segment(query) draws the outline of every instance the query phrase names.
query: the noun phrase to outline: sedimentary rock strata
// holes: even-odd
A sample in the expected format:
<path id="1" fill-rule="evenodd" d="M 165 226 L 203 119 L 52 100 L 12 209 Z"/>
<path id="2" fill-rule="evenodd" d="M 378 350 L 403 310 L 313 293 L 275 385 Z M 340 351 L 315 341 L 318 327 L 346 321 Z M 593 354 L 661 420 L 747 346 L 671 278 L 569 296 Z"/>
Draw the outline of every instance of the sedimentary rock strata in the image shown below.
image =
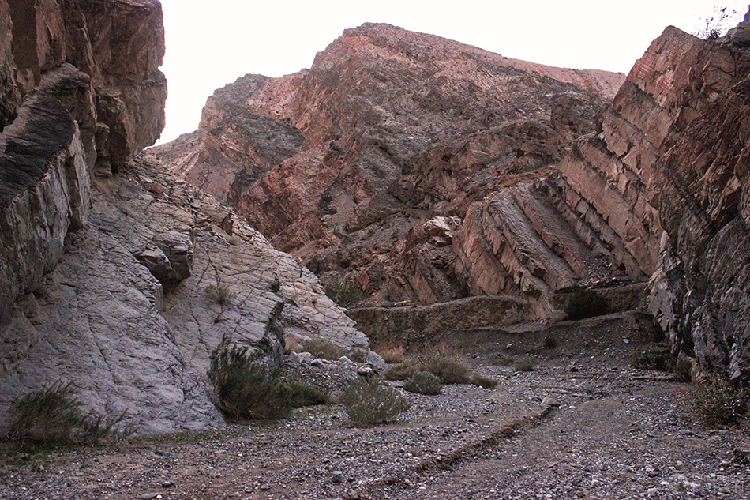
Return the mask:
<path id="1" fill-rule="evenodd" d="M 423 304 L 447 302 L 471 295 L 510 294 L 523 297 L 536 317 L 559 317 L 557 291 L 583 285 L 649 284 L 649 307 L 672 341 L 674 351 L 697 357 L 700 367 L 729 366 L 732 378 L 747 377 L 747 336 L 744 332 L 744 253 L 727 249 L 745 249 L 744 82 L 747 71 L 745 22 L 721 40 L 701 40 L 670 26 L 654 41 L 624 81 L 619 75 L 552 68 L 512 60 L 453 42 L 384 25 L 366 25 L 347 31 L 317 57 L 311 69 L 279 79 L 248 76 L 217 92 L 206 105 L 201 129 L 192 136 L 191 163 L 181 161 L 173 168 L 196 172 L 205 185 L 212 185 L 249 221 L 280 247 L 295 253 L 329 284 L 355 283 L 366 303 L 386 305 L 406 300 Z M 214 163 L 199 160 L 219 144 L 240 159 L 240 152 L 253 160 L 230 167 L 223 187 L 209 179 L 222 177 Z M 282 139 L 277 149 L 264 141 L 273 126 Z M 242 123 L 252 123 L 247 129 L 256 142 L 241 137 Z"/>
<path id="2" fill-rule="evenodd" d="M 298 256 L 329 284 L 356 283 L 369 302 L 390 303 L 405 300 L 427 303 L 465 297 L 466 279 L 456 272 L 450 248 L 407 244 L 409 231 L 437 215 L 465 217 L 469 205 L 503 186 L 505 176 L 530 172 L 558 162 L 577 135 L 594 130 L 595 118 L 622 82 L 623 74 L 554 68 L 506 58 L 463 44 L 386 25 L 367 24 L 347 31 L 318 56 L 310 69 L 275 80 L 250 74 L 217 91 L 206 104 L 199 130 L 157 150 L 178 171 L 185 171 L 190 180 L 235 205 L 238 214 L 270 238 L 277 247 Z"/>

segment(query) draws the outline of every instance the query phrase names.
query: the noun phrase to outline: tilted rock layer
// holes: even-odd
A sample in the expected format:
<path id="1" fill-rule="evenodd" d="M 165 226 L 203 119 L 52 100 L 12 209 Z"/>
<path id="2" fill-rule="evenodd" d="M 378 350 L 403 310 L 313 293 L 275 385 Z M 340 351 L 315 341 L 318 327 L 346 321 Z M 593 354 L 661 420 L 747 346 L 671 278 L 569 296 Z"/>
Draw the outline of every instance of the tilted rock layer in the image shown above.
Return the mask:
<path id="1" fill-rule="evenodd" d="M 211 194 L 236 206 L 238 214 L 266 235 L 277 247 L 298 256 L 329 285 L 354 284 L 369 302 L 386 304 L 406 300 L 428 304 L 467 296 L 467 276 L 457 271 L 452 242 L 470 205 L 504 185 L 506 176 L 525 174 L 558 162 L 577 136 L 595 129 L 595 119 L 622 82 L 624 75 L 592 70 L 559 69 L 506 58 L 464 44 L 387 25 L 367 24 L 346 32 L 316 57 L 311 69 L 275 80 L 250 74 L 217 91 L 206 104 L 199 130 L 157 150 L 161 158 Z M 423 237 L 423 226 L 443 223 L 429 220 L 437 214 L 458 218 L 450 235 Z"/>
<path id="2" fill-rule="evenodd" d="M 386 306 L 404 300 L 423 304 L 447 302 L 471 295 L 522 296 L 532 317 L 555 317 L 560 304 L 554 293 L 582 285 L 648 282 L 648 306 L 670 338 L 675 351 L 695 357 L 704 371 L 727 366 L 733 379 L 750 377 L 750 338 L 747 314 L 747 169 L 745 111 L 748 67 L 746 21 L 721 40 L 701 40 L 670 26 L 656 39 L 626 77 L 602 72 L 563 70 L 516 61 L 460 44 L 383 25 L 365 25 L 346 32 L 317 57 L 311 69 L 278 79 L 249 75 L 216 92 L 205 107 L 200 130 L 158 151 L 176 169 L 230 204 L 277 245 L 296 254 L 330 285 L 355 284 L 344 299 Z M 367 325 L 382 317 L 405 318 L 404 313 L 369 308 L 356 312 Z"/>
<path id="3" fill-rule="evenodd" d="M 2 280 L 0 321 L 8 315 L 8 305 L 20 295 L 32 290 L 43 274 L 50 271 L 61 255 L 66 231 L 85 222 L 89 172 L 95 168 L 107 171 L 118 167 L 144 147 L 156 141 L 164 125 L 164 105 L 166 97 L 166 80 L 159 70 L 164 52 L 161 6 L 154 0 L 127 0 L 103 2 L 90 0 L 53 2 L 10 0 L 0 0 L 0 21 L 5 39 L 0 52 L 0 143 L 2 192 L 0 198 L 3 215 L 0 227 L 3 250 Z"/>
<path id="4" fill-rule="evenodd" d="M 59 381 L 72 383 L 85 410 L 110 418 L 127 412 L 127 422 L 143 433 L 206 429 L 223 425 L 223 419 L 213 403 L 213 389 L 207 379 L 211 353 L 224 338 L 253 349 L 272 368 L 279 366 L 287 338 L 324 337 L 346 348 L 367 348 L 367 339 L 323 292 L 315 276 L 293 258 L 274 249 L 263 236 L 214 199 L 171 172 L 141 149 L 155 141 L 163 126 L 166 83 L 158 69 L 164 51 L 161 7 L 156 0 L 57 1 L 0 0 L 1 49 L 0 56 L 0 207 L 0 434 L 6 428 L 9 408 L 18 397 Z"/>

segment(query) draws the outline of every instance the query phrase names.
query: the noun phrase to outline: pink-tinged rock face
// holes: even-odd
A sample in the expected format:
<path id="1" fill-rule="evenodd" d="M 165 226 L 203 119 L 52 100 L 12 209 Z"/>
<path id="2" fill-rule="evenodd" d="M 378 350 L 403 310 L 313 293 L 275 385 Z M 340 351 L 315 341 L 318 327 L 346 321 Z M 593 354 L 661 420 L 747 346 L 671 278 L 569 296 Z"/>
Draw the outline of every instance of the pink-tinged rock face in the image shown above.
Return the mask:
<path id="1" fill-rule="evenodd" d="M 574 155 L 565 159 L 559 168 L 577 194 L 605 219 L 614 241 L 621 243 L 626 259 L 617 257 L 631 273 L 633 266 L 650 278 L 649 308 L 670 338 L 674 350 L 697 358 L 703 370 L 725 367 L 733 378 L 750 378 L 748 355 L 742 347 L 748 343 L 746 328 L 747 305 L 745 300 L 748 242 L 744 204 L 748 182 L 744 147 L 748 140 L 747 107 L 744 77 L 750 68 L 750 59 L 736 47 L 724 42 L 699 40 L 670 26 L 653 43 L 631 71 L 602 122 L 600 134 L 579 140 Z"/>
<path id="2" fill-rule="evenodd" d="M 459 224 L 471 205 L 509 183 L 508 176 L 525 176 L 533 182 L 537 170 L 559 162 L 578 135 L 594 130 L 596 117 L 625 77 L 621 74 L 553 68 L 502 57 L 464 44 L 390 26 L 368 24 L 348 31 L 318 55 L 311 69 L 275 80 L 250 74 L 216 92 L 205 106 L 199 132 L 156 150 L 194 183 L 235 205 L 239 214 L 269 237 L 278 248 L 294 253 L 330 283 L 354 282 L 371 301 L 395 302 L 406 299 L 427 302 L 449 300 L 481 288 L 470 283 L 471 273 L 458 273 L 455 250 L 457 233 L 435 235 L 415 245 L 406 240 L 434 215 L 455 217 Z"/>

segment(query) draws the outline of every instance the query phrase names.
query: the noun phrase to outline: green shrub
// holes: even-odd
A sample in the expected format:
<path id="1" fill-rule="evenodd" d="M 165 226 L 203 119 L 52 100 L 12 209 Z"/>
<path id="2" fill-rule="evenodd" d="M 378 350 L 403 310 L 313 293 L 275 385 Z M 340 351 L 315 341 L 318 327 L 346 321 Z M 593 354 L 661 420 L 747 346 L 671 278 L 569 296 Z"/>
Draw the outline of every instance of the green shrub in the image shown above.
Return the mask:
<path id="1" fill-rule="evenodd" d="M 326 338 L 319 337 L 315 337 L 304 341 L 302 345 L 302 349 L 304 352 L 308 352 L 317 358 L 332 360 L 337 360 L 347 354 L 347 350 L 335 344 Z"/>
<path id="2" fill-rule="evenodd" d="M 236 420 L 253 419 L 269 419 L 282 418 L 288 415 L 292 408 L 290 389 L 279 381 L 278 376 L 270 376 L 265 365 L 254 361 L 247 355 L 248 347 L 240 347 L 235 344 L 230 345 L 228 338 L 224 337 L 218 348 L 211 353 L 211 366 L 208 372 L 208 376 L 214 386 L 218 399 L 218 407 L 228 418 Z"/>
<path id="3" fill-rule="evenodd" d="M 417 371 L 407 379 L 404 384 L 404 390 L 413 393 L 417 393 L 427 395 L 437 395 L 441 393 L 442 385 L 439 377 L 431 373 L 422 371 Z"/>
<path id="4" fill-rule="evenodd" d="M 577 289 L 570 298 L 565 309 L 566 319 L 573 321 L 599 316 L 608 313 L 608 306 L 606 300 L 595 291 L 589 288 Z"/>
<path id="5" fill-rule="evenodd" d="M 296 381 L 288 382 L 289 398 L 291 406 L 295 408 L 318 405 L 327 403 L 329 398 L 325 393 L 316 387 Z"/>
<path id="6" fill-rule="evenodd" d="M 133 433 L 135 428 L 128 426 L 116 429 L 126 416 L 126 412 L 121 413 L 117 418 L 109 420 L 97 415 L 83 413 L 80 402 L 75 398 L 75 391 L 70 383 L 58 382 L 22 396 L 12 406 L 10 412 L 11 420 L 8 433 L 9 439 L 41 445 L 56 444 L 96 444 L 105 439 L 116 439 Z"/>
<path id="7" fill-rule="evenodd" d="M 676 379 L 680 381 L 687 382 L 692 379 L 692 364 L 687 359 L 681 359 L 670 353 L 655 353 L 648 352 L 644 353 L 634 353 L 631 362 L 631 366 L 636 369 L 664 371 L 673 373 Z"/>
<path id="8" fill-rule="evenodd" d="M 386 380 L 392 380 L 390 381 L 401 380 L 405 380 L 412 376 L 416 371 L 419 371 L 417 366 L 413 361 L 409 360 L 390 367 L 387 369 L 384 376 Z"/>
<path id="9" fill-rule="evenodd" d="M 633 354 L 631 361 L 631 366 L 636 369 L 647 370 L 668 371 L 670 365 L 673 361 L 674 356 L 669 353 L 657 353 L 649 352 L 639 353 L 637 352 Z"/>
<path id="10" fill-rule="evenodd" d="M 750 388 L 736 386 L 731 383 L 725 375 L 713 374 L 693 388 L 693 393 L 695 410 L 699 417 L 709 426 L 724 426 L 736 424 L 747 417 L 750 400 Z"/>
<path id="11" fill-rule="evenodd" d="M 402 363 L 393 366 L 388 369 L 385 374 L 386 380 L 405 380 L 411 377 L 417 372 L 428 372 L 438 377 L 442 384 L 467 384 L 471 382 L 470 369 L 461 361 L 457 355 L 447 353 L 441 350 L 436 350 L 430 352 L 421 354 L 415 359 L 410 359 Z"/>
<path id="12" fill-rule="evenodd" d="M 356 363 L 363 363 L 367 362 L 368 355 L 368 351 L 360 348 L 356 348 L 351 350 L 347 353 L 347 357 L 352 361 Z"/>
<path id="13" fill-rule="evenodd" d="M 471 380 L 469 368 L 461 362 L 457 355 L 451 355 L 440 350 L 436 350 L 427 354 L 420 356 L 418 362 L 421 370 L 429 372 L 439 377 L 443 384 L 467 384 Z"/>
<path id="14" fill-rule="evenodd" d="M 473 375 L 471 378 L 471 384 L 477 386 L 487 389 L 492 389 L 497 386 L 498 382 L 494 379 L 480 375 Z"/>
<path id="15" fill-rule="evenodd" d="M 365 381 L 358 379 L 353 382 L 344 389 L 341 400 L 351 421 L 357 425 L 369 426 L 387 422 L 393 420 L 396 416 L 409 409 L 409 404 L 405 397 L 393 388 L 381 386 L 378 380 Z"/>
<path id="16" fill-rule="evenodd" d="M 518 371 L 532 371 L 536 365 L 536 360 L 532 357 L 528 356 L 524 356 L 516 359 L 513 364 L 515 369 Z"/>
<path id="17" fill-rule="evenodd" d="M 315 337 L 304 341 L 299 348 L 300 352 L 308 352 L 317 358 L 335 361 L 339 359 L 343 356 L 347 356 L 352 361 L 356 363 L 363 363 L 367 362 L 369 352 L 365 349 L 359 348 L 348 350 L 337 345 L 328 339 L 320 337 Z"/>

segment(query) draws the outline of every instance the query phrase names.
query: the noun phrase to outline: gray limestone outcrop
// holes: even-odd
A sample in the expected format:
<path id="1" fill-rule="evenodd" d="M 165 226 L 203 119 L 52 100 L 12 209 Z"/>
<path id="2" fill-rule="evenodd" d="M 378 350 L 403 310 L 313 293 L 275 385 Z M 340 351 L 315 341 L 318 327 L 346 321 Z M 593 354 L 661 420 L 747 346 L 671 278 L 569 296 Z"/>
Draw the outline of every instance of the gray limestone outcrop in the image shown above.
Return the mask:
<path id="1" fill-rule="evenodd" d="M 206 375 L 212 350 L 225 338 L 252 349 L 273 368 L 280 365 L 287 338 L 325 337 L 345 348 L 368 348 L 368 341 L 341 309 L 325 296 L 315 276 L 288 255 L 278 252 L 258 233 L 210 196 L 170 171 L 153 155 L 140 150 L 154 142 L 162 129 L 167 85 L 158 69 L 164 51 L 160 4 L 155 0 L 62 0 L 58 2 L 0 0 L 0 157 L 0 434 L 7 425 L 8 409 L 19 396 L 57 382 L 72 383 L 85 410 L 110 418 L 127 411 L 126 422 L 143 434 L 216 428 L 225 422 L 213 403 L 213 390 Z"/>
<path id="2" fill-rule="evenodd" d="M 210 197 L 170 173 L 150 155 L 139 156 L 127 166 L 128 174 L 95 180 L 88 225 L 69 234 L 58 266 L 44 276 L 40 286 L 15 304 L 12 320 L 3 329 L 0 407 L 7 408 L 13 397 L 58 380 L 72 381 L 89 410 L 112 417 L 128 409 L 128 421 L 144 433 L 207 429 L 223 425 L 222 417 L 212 403 L 212 389 L 206 376 L 211 354 L 225 336 L 260 353 L 271 367 L 279 366 L 287 337 L 324 337 L 346 348 L 368 348 L 368 339 L 354 328 L 354 322 L 324 294 L 316 278 L 293 258 L 273 249 L 266 239 Z M 165 281 L 143 255 L 160 255 L 158 268 L 172 272 Z M 227 217 L 233 220 L 231 234 L 220 227 Z"/>

